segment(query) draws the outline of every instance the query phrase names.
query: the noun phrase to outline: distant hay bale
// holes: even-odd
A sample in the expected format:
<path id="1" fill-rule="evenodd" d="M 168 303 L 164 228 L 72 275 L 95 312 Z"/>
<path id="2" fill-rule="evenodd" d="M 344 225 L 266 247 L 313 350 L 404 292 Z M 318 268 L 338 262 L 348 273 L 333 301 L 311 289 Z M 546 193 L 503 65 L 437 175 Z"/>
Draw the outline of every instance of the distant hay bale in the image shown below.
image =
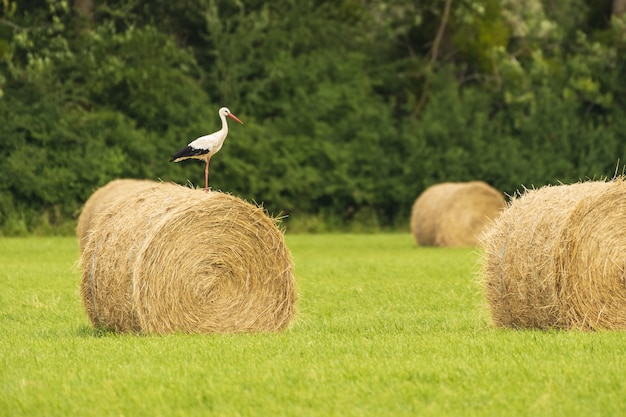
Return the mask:
<path id="1" fill-rule="evenodd" d="M 600 329 L 626 329 L 626 184 L 621 177 L 610 182 L 596 181 L 556 186 L 548 186 L 534 190 L 527 190 L 515 199 L 481 238 L 485 252 L 483 263 L 483 285 L 485 298 L 489 305 L 493 323 L 500 327 L 522 328 L 595 330 Z"/>
<path id="2" fill-rule="evenodd" d="M 118 179 L 110 182 L 95 191 L 87 200 L 84 205 L 78 218 L 76 231 L 81 251 L 86 241 L 91 221 L 94 215 L 105 209 L 119 199 L 125 198 L 139 191 L 157 184 L 156 181 L 131 179 Z"/>
<path id="3" fill-rule="evenodd" d="M 441 183 L 427 188 L 414 202 L 411 215 L 411 229 L 417 245 L 447 247 L 474 246 L 478 244 L 480 235 L 493 219 L 497 217 L 506 204 L 503 196 L 499 191 L 482 181 L 455 183 Z"/>
<path id="4" fill-rule="evenodd" d="M 172 184 L 163 183 L 114 203 L 93 219 L 93 227 L 81 256 L 82 274 L 81 295 L 87 314 L 94 325 L 122 332 L 151 333 L 185 332 L 190 333 L 221 333 L 277 331 L 285 328 L 294 317 L 297 294 L 290 252 L 285 244 L 283 233 L 263 209 L 228 194 L 195 190 Z"/>

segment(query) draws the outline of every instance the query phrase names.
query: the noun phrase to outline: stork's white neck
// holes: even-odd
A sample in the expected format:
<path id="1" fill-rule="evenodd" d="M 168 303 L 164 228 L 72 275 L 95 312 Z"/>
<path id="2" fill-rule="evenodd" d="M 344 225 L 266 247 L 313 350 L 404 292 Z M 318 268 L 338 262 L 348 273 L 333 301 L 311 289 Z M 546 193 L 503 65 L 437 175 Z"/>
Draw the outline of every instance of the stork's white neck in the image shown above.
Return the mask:
<path id="1" fill-rule="evenodd" d="M 222 126 L 220 130 L 221 131 L 225 133 L 229 132 L 228 131 L 228 124 L 226 118 L 226 116 L 222 114 L 220 114 L 220 118 L 222 123 Z"/>

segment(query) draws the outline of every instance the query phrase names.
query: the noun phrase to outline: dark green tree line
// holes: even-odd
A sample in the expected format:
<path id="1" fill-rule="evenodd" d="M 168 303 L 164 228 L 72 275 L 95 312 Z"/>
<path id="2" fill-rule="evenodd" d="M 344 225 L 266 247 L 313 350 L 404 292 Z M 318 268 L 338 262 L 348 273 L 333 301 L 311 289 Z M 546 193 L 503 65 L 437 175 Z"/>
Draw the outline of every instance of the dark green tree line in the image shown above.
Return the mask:
<path id="1" fill-rule="evenodd" d="M 405 226 L 412 201 L 428 186 L 438 182 L 482 179 L 509 194 L 522 187 L 613 175 L 624 155 L 624 56 L 626 25 L 613 11 L 612 2 L 533 0 L 522 7 L 514 0 L 421 1 L 344 0 L 337 2 L 315 0 L 262 2 L 250 0 L 121 1 L 1 0 L 0 11 L 0 227 L 3 234 L 70 232 L 75 215 L 93 190 L 118 176 L 201 183 L 202 164 L 170 164 L 168 156 L 190 140 L 218 129 L 217 109 L 225 104 L 246 123 L 232 128 L 223 149 L 212 162 L 211 186 L 263 204 L 272 213 L 289 215 L 288 223 L 296 230 L 321 230 L 355 224 L 370 228 Z"/>

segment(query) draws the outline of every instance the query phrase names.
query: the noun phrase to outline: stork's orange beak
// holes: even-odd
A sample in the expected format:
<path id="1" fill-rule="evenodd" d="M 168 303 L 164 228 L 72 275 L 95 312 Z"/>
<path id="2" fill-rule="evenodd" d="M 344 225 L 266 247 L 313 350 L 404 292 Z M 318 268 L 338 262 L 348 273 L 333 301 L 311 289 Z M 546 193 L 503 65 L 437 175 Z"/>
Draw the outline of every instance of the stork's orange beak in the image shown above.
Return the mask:
<path id="1" fill-rule="evenodd" d="M 243 122 L 233 114 L 231 113 L 229 113 L 228 116 L 230 117 L 241 124 L 243 124 Z"/>

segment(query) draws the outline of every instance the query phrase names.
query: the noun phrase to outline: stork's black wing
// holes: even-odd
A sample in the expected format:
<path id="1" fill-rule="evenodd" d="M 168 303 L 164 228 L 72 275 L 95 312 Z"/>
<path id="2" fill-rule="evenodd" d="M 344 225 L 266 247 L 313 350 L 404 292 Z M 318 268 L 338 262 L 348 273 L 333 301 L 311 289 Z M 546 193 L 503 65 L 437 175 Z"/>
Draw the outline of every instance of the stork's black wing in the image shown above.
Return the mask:
<path id="1" fill-rule="evenodd" d="M 191 146 L 187 145 L 187 146 L 181 149 L 177 152 L 171 157 L 170 162 L 177 162 L 185 159 L 190 158 L 209 153 L 209 149 L 195 148 Z"/>

